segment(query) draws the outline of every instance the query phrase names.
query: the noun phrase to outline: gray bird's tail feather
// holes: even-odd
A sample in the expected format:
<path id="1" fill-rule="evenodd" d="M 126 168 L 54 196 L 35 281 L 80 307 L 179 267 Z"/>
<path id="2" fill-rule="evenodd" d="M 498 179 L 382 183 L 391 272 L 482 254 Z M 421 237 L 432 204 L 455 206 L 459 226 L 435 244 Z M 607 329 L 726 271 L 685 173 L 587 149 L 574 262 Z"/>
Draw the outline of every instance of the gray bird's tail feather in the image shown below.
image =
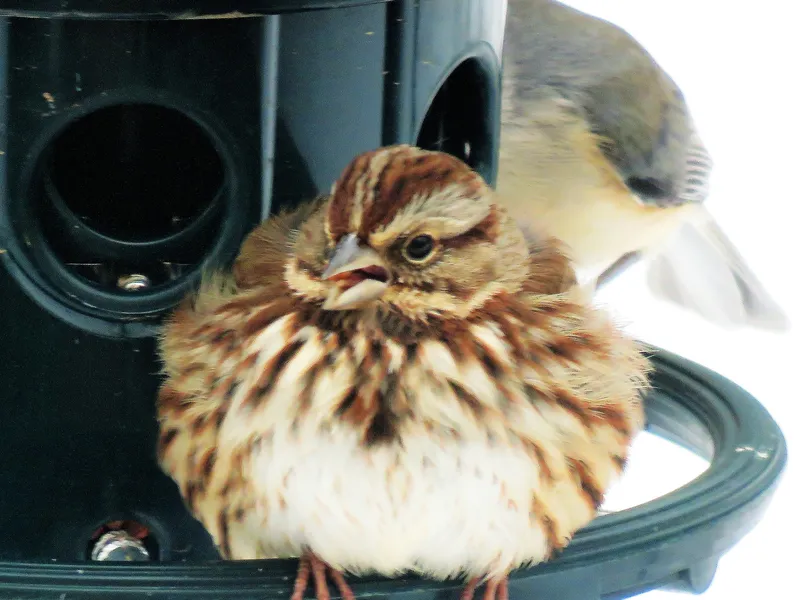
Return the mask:
<path id="1" fill-rule="evenodd" d="M 682 225 L 663 250 L 649 260 L 647 277 L 649 286 L 655 295 L 691 310 L 707 320 L 729 329 L 745 326 L 776 332 L 787 331 L 790 326 L 788 317 L 767 291 L 710 213 L 702 207 L 700 217 Z"/>

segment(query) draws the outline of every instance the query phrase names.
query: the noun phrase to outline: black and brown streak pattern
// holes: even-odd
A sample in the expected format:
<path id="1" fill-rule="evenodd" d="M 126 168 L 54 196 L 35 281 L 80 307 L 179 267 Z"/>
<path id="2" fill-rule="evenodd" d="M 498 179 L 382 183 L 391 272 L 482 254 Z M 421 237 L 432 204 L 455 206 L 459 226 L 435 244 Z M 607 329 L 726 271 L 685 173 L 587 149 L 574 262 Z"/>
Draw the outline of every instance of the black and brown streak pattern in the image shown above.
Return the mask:
<path id="1" fill-rule="evenodd" d="M 244 423 L 255 419 L 270 404 L 275 386 L 299 357 L 306 343 L 319 343 L 324 349 L 300 371 L 296 399 L 285 419 L 295 424 L 307 417 L 321 393 L 316 388 L 321 372 L 341 363 L 352 364 L 351 383 L 318 426 L 325 428 L 338 420 L 358 431 L 366 452 L 378 447 L 397 446 L 406 434 L 423 423 L 431 435 L 450 436 L 465 435 L 438 420 L 435 413 L 419 403 L 422 388 L 435 388 L 461 406 L 464 422 L 481 426 L 482 434 L 522 444 L 540 465 L 541 485 L 531 515 L 562 547 L 577 527 L 560 513 L 565 493 L 580 499 L 582 506 L 570 505 L 577 522 L 584 523 L 602 502 L 604 490 L 623 465 L 630 439 L 641 427 L 641 414 L 636 402 L 642 366 L 633 348 L 605 336 L 606 331 L 581 328 L 559 331 L 559 327 L 574 322 L 578 307 L 568 302 L 526 309 L 510 298 L 497 298 L 472 318 L 460 323 L 444 319 L 423 324 L 402 321 L 398 315 L 376 315 L 373 323 L 357 319 L 350 313 L 328 313 L 303 305 L 288 306 L 281 298 L 261 307 L 238 298 L 216 310 L 225 322 L 237 325 L 210 336 L 205 323 L 185 332 L 171 331 L 189 346 L 199 342 L 218 362 L 207 367 L 218 381 L 205 398 L 181 394 L 168 384 L 161 393 L 160 414 L 163 423 L 160 452 L 162 463 L 178 481 L 188 504 L 211 530 L 221 532 L 218 499 L 203 505 L 217 460 L 217 435 L 233 405 Z M 285 345 L 272 353 L 246 387 L 243 382 L 259 356 L 250 341 L 291 314 L 291 326 L 284 331 Z M 437 373 L 437 365 L 423 363 L 428 344 L 443 342 L 458 368 L 457 373 Z M 467 373 L 476 369 L 494 383 L 497 393 L 487 399 L 471 389 Z M 499 350 L 473 334 L 473 327 L 491 325 Z M 519 426 L 522 413 L 539 419 L 542 431 Z M 269 434 L 269 424 L 254 425 L 251 438 Z M 597 368 L 597 380 L 586 383 L 584 372 L 594 363 Z M 619 380 L 612 369 L 623 368 L 627 381 Z M 297 336 L 309 328 L 314 332 L 304 340 Z M 225 373 L 216 372 L 216 365 L 230 365 Z M 582 447 L 573 443 L 575 437 L 588 440 Z M 394 317 L 396 328 L 384 327 Z M 553 411 L 562 417 L 557 423 L 552 419 Z"/>

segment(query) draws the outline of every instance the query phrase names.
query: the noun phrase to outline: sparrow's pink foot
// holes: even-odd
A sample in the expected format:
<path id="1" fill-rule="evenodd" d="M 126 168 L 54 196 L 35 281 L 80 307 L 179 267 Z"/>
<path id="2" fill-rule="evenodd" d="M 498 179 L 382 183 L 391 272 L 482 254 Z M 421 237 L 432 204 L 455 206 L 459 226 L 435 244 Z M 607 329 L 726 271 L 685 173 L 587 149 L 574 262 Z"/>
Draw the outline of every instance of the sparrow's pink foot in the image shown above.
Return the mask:
<path id="1" fill-rule="evenodd" d="M 483 600 L 509 600 L 508 591 L 508 580 L 506 576 L 503 578 L 495 578 L 491 579 L 486 583 Z M 467 585 L 462 593 L 460 600 L 473 600 L 474 593 L 482 578 L 473 578 Z"/>
<path id="2" fill-rule="evenodd" d="M 316 600 L 330 600 L 331 598 L 326 577 L 328 574 L 336 585 L 343 600 L 355 600 L 355 596 L 340 572 L 334 569 L 309 552 L 300 558 L 298 570 L 292 595 L 290 600 L 303 600 L 304 593 L 308 586 L 309 575 L 313 575 Z"/>

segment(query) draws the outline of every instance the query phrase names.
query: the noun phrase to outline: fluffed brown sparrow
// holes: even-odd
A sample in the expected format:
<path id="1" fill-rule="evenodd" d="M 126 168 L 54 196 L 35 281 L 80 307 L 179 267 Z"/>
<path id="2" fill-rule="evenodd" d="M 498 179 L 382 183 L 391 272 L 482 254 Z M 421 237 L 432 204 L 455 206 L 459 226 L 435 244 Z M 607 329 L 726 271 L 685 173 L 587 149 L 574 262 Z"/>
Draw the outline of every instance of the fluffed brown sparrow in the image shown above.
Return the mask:
<path id="1" fill-rule="evenodd" d="M 208 276 L 197 294 L 183 302 L 166 324 L 160 347 L 167 375 L 157 402 L 161 429 L 158 453 L 162 467 L 176 481 L 190 510 L 205 525 L 226 560 L 301 556 L 293 600 L 300 600 L 312 575 L 319 600 L 330 597 L 325 575 L 330 575 L 344 598 L 354 597 L 341 573 L 396 575 L 409 571 L 440 580 L 460 575 L 469 581 L 462 598 L 471 598 L 479 582 L 486 580 L 485 598 L 507 598 L 508 571 L 546 560 L 595 516 L 609 484 L 623 469 L 632 438 L 643 426 L 641 395 L 649 365 L 638 346 L 579 294 L 569 263 L 553 239 L 525 239 L 479 175 L 450 155 L 396 145 L 363 154 L 351 161 L 328 195 L 260 225 L 247 240 L 231 275 Z"/>

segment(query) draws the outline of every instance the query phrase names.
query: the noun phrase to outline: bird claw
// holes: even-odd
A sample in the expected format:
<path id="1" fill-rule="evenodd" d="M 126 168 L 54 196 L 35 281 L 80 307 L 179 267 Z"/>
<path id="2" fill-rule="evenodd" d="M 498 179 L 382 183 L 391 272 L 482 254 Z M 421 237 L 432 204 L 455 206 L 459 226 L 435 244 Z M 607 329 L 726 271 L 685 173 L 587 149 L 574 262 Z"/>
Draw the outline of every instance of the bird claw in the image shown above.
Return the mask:
<path id="1" fill-rule="evenodd" d="M 312 553 L 305 553 L 300 559 L 293 592 L 290 600 L 303 600 L 305 591 L 308 587 L 309 575 L 313 576 L 315 589 L 315 600 L 331 600 L 331 597 L 326 576 L 329 575 L 337 587 L 342 600 L 355 600 L 355 596 L 340 572 L 334 569 L 321 560 Z"/>
<path id="2" fill-rule="evenodd" d="M 487 581 L 484 592 L 483 600 L 509 600 L 508 591 L 508 577 L 501 578 L 492 578 Z M 476 577 L 469 581 L 461 595 L 460 600 L 473 600 L 474 594 L 476 589 L 481 582 L 481 578 Z"/>

